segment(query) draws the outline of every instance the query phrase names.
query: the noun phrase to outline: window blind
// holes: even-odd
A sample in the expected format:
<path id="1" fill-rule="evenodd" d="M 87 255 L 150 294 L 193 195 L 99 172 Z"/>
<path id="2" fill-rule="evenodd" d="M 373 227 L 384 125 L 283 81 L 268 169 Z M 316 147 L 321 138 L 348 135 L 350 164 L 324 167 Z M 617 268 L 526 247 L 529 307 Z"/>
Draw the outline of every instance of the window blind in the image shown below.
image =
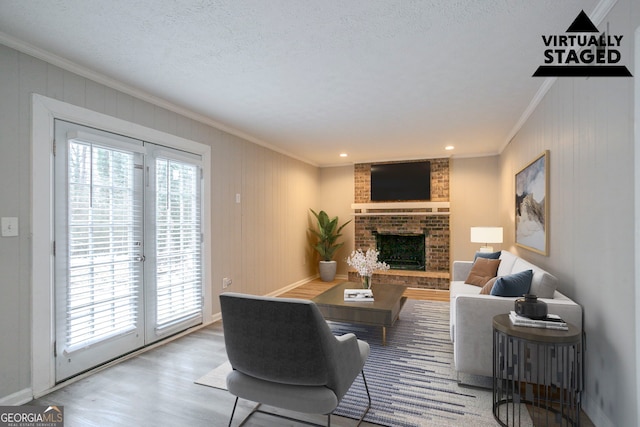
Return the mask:
<path id="1" fill-rule="evenodd" d="M 142 207 L 139 187 L 136 183 L 134 172 L 139 154 L 78 140 L 69 140 L 68 151 L 68 279 L 66 319 L 67 326 L 66 348 L 70 351 L 135 329 L 142 271 L 140 260 L 142 237 Z"/>
<path id="2" fill-rule="evenodd" d="M 201 316 L 202 310 L 202 296 L 200 184 L 200 169 L 198 165 L 183 161 L 159 157 L 156 161 L 156 272 L 156 329 L 158 330 L 192 317 Z"/>

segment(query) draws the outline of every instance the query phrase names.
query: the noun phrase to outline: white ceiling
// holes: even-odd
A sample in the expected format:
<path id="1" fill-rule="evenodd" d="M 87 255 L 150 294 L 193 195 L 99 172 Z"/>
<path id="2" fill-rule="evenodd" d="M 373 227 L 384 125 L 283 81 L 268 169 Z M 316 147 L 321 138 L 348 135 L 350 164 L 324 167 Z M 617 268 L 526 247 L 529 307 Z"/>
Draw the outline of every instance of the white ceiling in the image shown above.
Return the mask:
<path id="1" fill-rule="evenodd" d="M 72 68 L 122 83 L 135 92 L 141 91 L 181 111 L 186 109 L 237 134 L 318 165 L 435 157 L 495 154 L 508 142 L 545 80 L 530 76 L 544 60 L 541 35 L 563 33 L 582 9 L 592 16 L 598 0 L 122 0 L 0 0 L 0 42 L 71 63 Z M 455 145 L 453 152 L 444 151 L 445 145 Z M 344 160 L 337 156 L 343 151 L 350 155 Z"/>

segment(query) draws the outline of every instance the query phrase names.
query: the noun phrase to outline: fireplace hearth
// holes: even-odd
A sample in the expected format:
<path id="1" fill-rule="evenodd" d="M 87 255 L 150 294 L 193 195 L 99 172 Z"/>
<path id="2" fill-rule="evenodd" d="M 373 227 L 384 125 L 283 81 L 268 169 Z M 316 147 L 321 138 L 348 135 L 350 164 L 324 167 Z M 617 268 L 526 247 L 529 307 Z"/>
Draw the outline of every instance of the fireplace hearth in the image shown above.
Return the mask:
<path id="1" fill-rule="evenodd" d="M 379 253 L 379 259 L 389 265 L 392 270 L 399 270 L 425 271 L 426 262 L 425 264 L 425 234 L 388 234 L 376 233 L 376 246 Z"/>

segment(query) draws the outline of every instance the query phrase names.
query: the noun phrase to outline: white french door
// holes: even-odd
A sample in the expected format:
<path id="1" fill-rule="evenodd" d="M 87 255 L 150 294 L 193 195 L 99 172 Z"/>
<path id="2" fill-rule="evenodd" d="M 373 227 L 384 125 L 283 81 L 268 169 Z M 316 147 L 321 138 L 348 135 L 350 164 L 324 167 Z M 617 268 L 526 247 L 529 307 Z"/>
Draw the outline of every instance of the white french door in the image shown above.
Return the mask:
<path id="1" fill-rule="evenodd" d="M 132 351 L 166 336 L 202 322 L 201 169 L 199 157 L 114 134 L 62 121 L 55 120 L 56 155 L 55 159 L 55 241 L 56 381 L 60 381 Z"/>

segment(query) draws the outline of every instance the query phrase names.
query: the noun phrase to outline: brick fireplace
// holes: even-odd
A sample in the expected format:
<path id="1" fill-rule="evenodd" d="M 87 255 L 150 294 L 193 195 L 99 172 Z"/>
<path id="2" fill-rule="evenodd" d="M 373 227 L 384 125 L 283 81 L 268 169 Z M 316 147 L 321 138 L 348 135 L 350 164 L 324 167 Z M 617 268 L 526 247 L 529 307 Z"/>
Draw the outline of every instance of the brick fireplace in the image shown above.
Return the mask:
<path id="1" fill-rule="evenodd" d="M 374 283 L 382 280 L 386 283 L 402 284 L 414 287 L 441 289 L 449 289 L 450 245 L 449 207 L 449 159 L 431 159 L 431 202 L 396 202 L 392 203 L 370 202 L 370 176 L 371 164 L 355 164 L 355 202 L 353 206 L 355 229 L 355 248 L 377 248 L 382 236 L 396 236 L 391 239 L 409 237 L 417 245 L 425 250 L 421 268 L 408 269 L 406 264 L 413 264 L 405 259 L 400 265 L 392 266 L 392 270 L 374 274 Z M 358 281 L 358 276 L 355 271 L 350 271 L 349 280 Z M 408 255 L 395 255 L 396 258 L 404 258 Z M 415 239 L 423 240 L 423 244 Z"/>

